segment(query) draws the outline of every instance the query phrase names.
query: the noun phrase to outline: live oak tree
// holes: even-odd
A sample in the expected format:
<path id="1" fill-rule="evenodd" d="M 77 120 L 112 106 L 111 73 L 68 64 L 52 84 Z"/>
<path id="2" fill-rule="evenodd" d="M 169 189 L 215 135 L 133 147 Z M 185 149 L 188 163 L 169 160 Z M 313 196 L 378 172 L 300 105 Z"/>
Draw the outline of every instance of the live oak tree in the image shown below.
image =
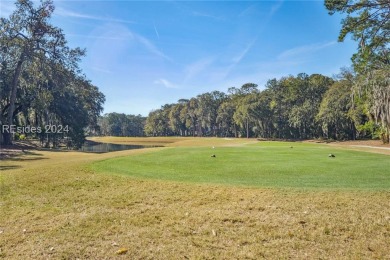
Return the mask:
<path id="1" fill-rule="evenodd" d="M 159 109 L 158 109 L 151 111 L 146 119 L 144 130 L 145 134 L 149 136 L 168 136 L 173 135 L 173 131 L 171 131 L 171 129 L 169 125 L 169 117 L 170 111 L 174 106 L 174 104 L 165 104 Z"/>
<path id="2" fill-rule="evenodd" d="M 359 96 L 366 95 L 369 108 L 368 113 L 373 119 L 376 124 L 380 125 L 380 131 L 379 136 L 384 143 L 389 143 L 390 139 L 390 70 L 383 69 L 381 70 L 373 70 L 369 72 L 364 75 L 360 75 L 357 80 L 355 88 L 355 92 L 359 91 L 364 93 Z"/>
<path id="3" fill-rule="evenodd" d="M 170 109 L 168 118 L 169 122 L 169 127 L 172 132 L 174 135 L 183 136 L 187 136 L 188 130 L 186 126 L 186 122 L 188 118 L 188 108 L 187 110 L 189 100 L 185 99 L 180 99 L 177 104 L 174 104 Z"/>
<path id="4" fill-rule="evenodd" d="M 37 7 L 31 0 L 17 0 L 16 9 L 8 18 L 0 18 L 0 34 L 1 80 L 0 84 L 1 90 L 1 112 L 0 117 L 1 125 L 13 125 L 18 118 L 22 117 L 27 121 L 31 121 L 40 125 L 52 123 L 61 124 L 69 124 L 70 130 L 70 136 L 77 147 L 84 139 L 84 128 L 89 125 L 96 124 L 96 120 L 101 111 L 105 96 L 81 74 L 78 64 L 85 51 L 79 48 L 72 49 L 67 46 L 67 42 L 61 29 L 50 24 L 50 19 L 54 10 L 54 4 L 51 0 L 41 1 Z M 12 143 L 12 135 L 5 131 L 1 141 L 6 144 Z"/>
<path id="5" fill-rule="evenodd" d="M 336 140 L 341 139 L 352 139 L 354 132 L 354 122 L 350 112 L 352 108 L 352 85 L 350 81 L 345 80 L 341 80 L 334 83 L 325 94 L 320 107 L 318 115 L 316 117 L 316 123 L 322 127 L 325 137 L 327 138 Z"/>
<path id="6" fill-rule="evenodd" d="M 194 98 L 191 98 L 188 102 L 185 108 L 186 126 L 189 130 L 190 134 L 191 132 L 193 137 L 200 134 L 199 129 L 199 122 L 197 110 L 198 110 L 199 103 L 198 99 Z"/>
<path id="7" fill-rule="evenodd" d="M 253 121 L 249 112 L 250 107 L 255 101 L 256 95 L 258 92 L 258 88 L 257 90 L 258 85 L 253 83 L 245 83 L 239 88 L 241 89 L 236 89 L 232 88 L 231 99 L 235 107 L 235 110 L 233 116 L 234 123 L 239 126 L 244 131 L 240 131 L 242 136 L 243 135 L 249 138 L 251 131 Z"/>
<path id="8" fill-rule="evenodd" d="M 239 125 L 242 130 L 243 130 L 242 135 L 246 136 L 246 138 L 249 138 L 253 121 L 253 118 L 251 117 L 250 110 L 251 105 L 256 101 L 256 95 L 255 93 L 252 93 L 248 94 L 244 94 L 238 98 L 237 97 L 235 111 L 233 115 L 233 117 L 235 124 Z"/>
<path id="9" fill-rule="evenodd" d="M 233 119 L 233 116 L 235 111 L 235 107 L 231 99 L 227 99 L 223 102 L 222 102 L 218 108 L 217 112 L 216 123 L 217 123 L 219 127 L 220 135 L 224 137 L 233 136 L 237 137 L 237 127 Z"/>
<path id="10" fill-rule="evenodd" d="M 325 5 L 331 15 L 337 12 L 346 14 L 346 17 L 342 21 L 342 27 L 339 36 L 339 41 L 343 41 L 348 34 L 351 34 L 353 39 L 359 42 L 358 51 L 353 57 L 354 64 L 357 71 L 362 72 L 373 69 L 379 69 L 390 65 L 390 60 L 389 44 L 390 40 L 390 4 L 388 0 L 325 0 Z"/>
<path id="11" fill-rule="evenodd" d="M 255 125 L 254 130 L 255 134 L 259 137 L 266 138 L 271 138 L 273 132 L 275 132 L 274 125 L 273 127 L 274 114 L 271 108 L 272 97 L 272 93 L 268 90 L 264 90 L 256 94 L 256 98 L 249 108 L 249 114 L 252 119 L 253 117 L 254 125 Z"/>
<path id="12" fill-rule="evenodd" d="M 359 98 L 359 100 L 366 98 L 370 108 L 368 112 L 374 115 L 376 123 L 380 124 L 382 131 L 382 141 L 389 143 L 390 113 L 389 101 L 390 91 L 389 77 L 390 73 L 390 4 L 389 0 L 362 0 L 358 1 L 350 0 L 325 0 L 325 5 L 331 15 L 336 12 L 345 13 L 346 17 L 342 21 L 342 27 L 339 37 L 339 41 L 343 41 L 348 34 L 351 34 L 353 39 L 358 42 L 358 51 L 353 55 L 352 59 L 355 70 L 358 74 L 354 87 L 354 96 Z"/>
<path id="13" fill-rule="evenodd" d="M 109 113 L 102 116 L 98 118 L 98 124 L 99 128 L 97 132 L 101 135 L 108 136 L 144 136 L 144 130 L 145 122 L 146 118 L 140 115 L 129 115 L 117 113 L 113 113 Z"/>
<path id="14" fill-rule="evenodd" d="M 54 4 L 50 1 L 42 2 L 40 6 L 35 8 L 32 1 L 25 0 L 21 0 L 16 3 L 17 9 L 8 19 L 2 18 L 0 21 L 0 28 L 1 48 L 2 54 L 10 58 L 5 62 L 5 66 L 11 73 L 9 87 L 10 92 L 8 101 L 7 122 L 10 126 L 13 124 L 15 105 L 17 97 L 17 92 L 19 85 L 20 77 L 24 70 L 32 63 L 42 59 L 62 62 L 67 65 L 72 65 L 79 56 L 83 54 L 80 49 L 72 50 L 66 47 L 66 42 L 61 30 L 49 24 L 48 21 L 54 9 Z M 11 143 L 11 135 L 5 132 L 5 143 Z"/>
<path id="15" fill-rule="evenodd" d="M 214 92 L 205 93 L 197 96 L 198 104 L 196 111 L 197 116 L 199 123 L 199 135 L 201 136 L 206 135 L 211 136 L 209 135 L 215 136 L 217 135 L 218 125 L 216 120 L 217 114 L 218 109 L 221 103 L 225 100 L 226 96 L 224 93 L 217 91 L 212 91 Z"/>

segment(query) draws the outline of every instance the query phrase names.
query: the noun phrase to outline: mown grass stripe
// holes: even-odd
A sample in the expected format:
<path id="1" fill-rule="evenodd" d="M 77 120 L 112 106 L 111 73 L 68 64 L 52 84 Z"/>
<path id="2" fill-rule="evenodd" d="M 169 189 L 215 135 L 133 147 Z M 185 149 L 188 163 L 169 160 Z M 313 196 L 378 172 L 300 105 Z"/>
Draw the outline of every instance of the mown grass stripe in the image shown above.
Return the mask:
<path id="1" fill-rule="evenodd" d="M 210 147 L 179 147 L 161 150 L 156 152 L 125 157 L 110 159 L 92 164 L 92 169 L 96 171 L 114 174 L 121 174 L 137 178 L 144 178 L 201 183 L 210 183 L 264 187 L 319 188 L 369 189 L 390 190 L 390 158 L 385 155 L 338 149 L 315 144 L 309 144 L 278 142 L 263 142 L 258 144 L 238 147 L 218 147 L 214 149 Z M 333 158 L 327 157 L 331 153 L 337 156 Z M 211 157 L 214 153 L 217 157 Z"/>

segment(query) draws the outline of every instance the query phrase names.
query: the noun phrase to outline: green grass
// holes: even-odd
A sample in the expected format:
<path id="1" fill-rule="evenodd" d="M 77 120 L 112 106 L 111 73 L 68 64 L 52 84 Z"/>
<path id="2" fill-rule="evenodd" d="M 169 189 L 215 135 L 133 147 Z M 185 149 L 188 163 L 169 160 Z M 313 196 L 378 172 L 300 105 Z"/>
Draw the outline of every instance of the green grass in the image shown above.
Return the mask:
<path id="1" fill-rule="evenodd" d="M 292 188 L 366 189 L 379 190 L 390 190 L 390 161 L 389 156 L 377 154 L 339 149 L 323 145 L 280 142 L 261 142 L 253 145 L 230 147 L 217 147 L 213 149 L 209 147 L 181 147 L 169 148 L 154 152 L 137 155 L 109 159 L 93 163 L 92 170 L 112 174 L 121 174 L 137 178 L 146 178 L 198 183 L 209 183 L 246 186 Z M 336 154 L 335 159 L 327 156 L 331 153 Z M 215 153 L 215 158 L 210 156 Z"/>

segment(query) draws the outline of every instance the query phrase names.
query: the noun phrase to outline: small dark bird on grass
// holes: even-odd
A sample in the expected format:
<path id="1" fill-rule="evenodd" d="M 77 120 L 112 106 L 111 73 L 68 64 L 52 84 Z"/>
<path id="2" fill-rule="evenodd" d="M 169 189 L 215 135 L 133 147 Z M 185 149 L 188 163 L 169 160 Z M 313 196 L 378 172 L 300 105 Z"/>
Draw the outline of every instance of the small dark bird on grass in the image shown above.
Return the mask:
<path id="1" fill-rule="evenodd" d="M 214 154 L 212 155 L 210 156 L 212 157 L 216 157 L 216 155 Z"/>
<path id="2" fill-rule="evenodd" d="M 335 157 L 335 155 L 333 154 L 329 154 L 328 157 Z"/>

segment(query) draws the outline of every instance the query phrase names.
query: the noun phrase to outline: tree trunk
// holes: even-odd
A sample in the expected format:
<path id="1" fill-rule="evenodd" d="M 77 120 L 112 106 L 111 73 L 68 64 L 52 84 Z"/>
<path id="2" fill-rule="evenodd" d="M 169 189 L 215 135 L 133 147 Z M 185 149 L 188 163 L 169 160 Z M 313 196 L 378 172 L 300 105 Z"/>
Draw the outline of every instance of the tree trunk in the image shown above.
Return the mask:
<path id="1" fill-rule="evenodd" d="M 385 127 L 381 137 L 383 144 L 389 144 L 390 140 L 390 129 L 387 127 Z"/>
<path id="2" fill-rule="evenodd" d="M 10 102 L 7 118 L 7 121 L 9 126 L 13 125 L 13 113 L 15 109 L 15 105 L 17 92 L 17 88 L 24 60 L 24 52 L 23 52 L 17 64 L 11 87 Z M 8 132 L 7 132 L 5 133 L 4 134 L 4 144 L 9 145 L 13 144 L 12 143 L 12 133 Z"/>
<path id="3" fill-rule="evenodd" d="M 249 137 L 249 121 L 250 120 L 246 119 L 246 124 L 247 136 L 247 140 Z"/>

